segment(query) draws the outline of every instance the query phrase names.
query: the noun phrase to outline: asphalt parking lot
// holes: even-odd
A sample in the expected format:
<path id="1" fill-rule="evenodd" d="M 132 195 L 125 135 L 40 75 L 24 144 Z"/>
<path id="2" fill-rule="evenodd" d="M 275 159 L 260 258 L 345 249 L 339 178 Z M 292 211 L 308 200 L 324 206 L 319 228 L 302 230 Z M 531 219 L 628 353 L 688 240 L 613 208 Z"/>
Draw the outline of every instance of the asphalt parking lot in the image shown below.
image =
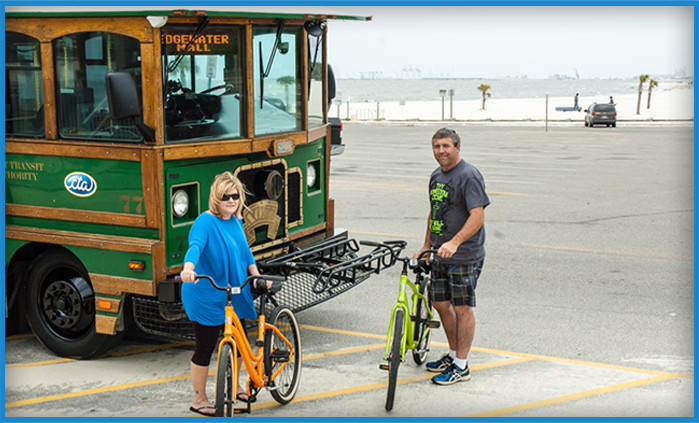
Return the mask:
<path id="1" fill-rule="evenodd" d="M 253 408 L 253 417 L 367 416 L 374 417 L 457 417 L 468 416 L 551 417 L 600 416 L 621 417 L 686 417 L 694 415 L 694 148 L 693 127 L 660 124 L 587 128 L 582 125 L 518 126 L 453 123 L 463 140 L 462 156 L 482 171 L 492 203 L 486 210 L 487 258 L 478 287 L 477 328 L 471 357 L 472 380 L 447 387 L 431 384 L 428 373 L 408 359 L 400 369 L 395 408 L 389 413 L 383 408 L 387 376 L 380 368 L 390 310 L 397 294 L 398 268 L 389 269 L 332 300 L 299 313 L 304 358 L 301 384 L 295 400 L 281 407 L 264 391 Z M 109 355 L 89 362 L 58 359 L 43 349 L 31 335 L 5 339 L 5 416 L 100 417 L 189 417 L 191 343 L 164 343 L 133 337 Z M 335 199 L 336 226 L 348 228 L 352 237 L 376 241 L 400 238 L 408 241 L 407 255 L 417 250 L 424 235 L 428 207 L 426 187 L 430 172 L 436 167 L 429 141 L 438 124 L 416 123 L 412 124 L 344 124 L 345 154 L 332 158 L 331 193 Z M 444 333 L 436 331 L 430 358 L 438 357 L 446 348 Z M 210 377 L 209 394 L 213 394 L 214 376 Z"/>

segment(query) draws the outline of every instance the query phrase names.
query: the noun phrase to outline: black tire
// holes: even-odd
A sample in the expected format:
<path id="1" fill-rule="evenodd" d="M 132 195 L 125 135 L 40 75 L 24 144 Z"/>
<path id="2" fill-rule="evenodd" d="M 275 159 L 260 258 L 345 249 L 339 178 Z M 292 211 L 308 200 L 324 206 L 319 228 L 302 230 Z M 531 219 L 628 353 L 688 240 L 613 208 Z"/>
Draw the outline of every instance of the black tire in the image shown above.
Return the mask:
<path id="1" fill-rule="evenodd" d="M 293 312 L 287 306 L 278 306 L 272 313 L 267 322 L 273 325 L 287 338 L 291 345 L 291 352 L 287 343 L 272 330 L 266 330 L 264 341 L 264 361 L 265 373 L 270 380 L 269 384 L 277 389 L 270 391 L 274 399 L 281 404 L 288 404 L 294 397 L 299 385 L 302 362 L 300 332 Z M 271 381 L 272 376 L 281 368 L 279 374 Z"/>
<path id="2" fill-rule="evenodd" d="M 385 407 L 388 411 L 392 410 L 394 402 L 395 392 L 397 380 L 398 369 L 401 363 L 401 350 L 402 338 L 404 327 L 404 314 L 403 309 L 398 308 L 394 314 L 392 336 L 391 349 L 389 355 L 389 369 L 388 386 Z"/>
<path id="3" fill-rule="evenodd" d="M 233 405 L 234 375 L 233 362 L 236 358 L 233 354 L 232 344 L 226 343 L 221 348 L 219 353 L 217 370 L 215 402 L 215 417 L 232 417 L 234 404 Z"/>
<path id="4" fill-rule="evenodd" d="M 415 347 L 412 352 L 414 361 L 417 365 L 423 364 L 426 360 L 430 345 L 432 332 L 427 323 L 429 320 L 428 308 L 431 312 L 432 308 L 431 302 L 428 298 L 426 304 L 422 299 L 418 299 L 416 314 L 417 320 L 415 324 L 414 337 Z"/>
<path id="5" fill-rule="evenodd" d="M 95 321 L 95 296 L 86 269 L 73 254 L 60 248 L 52 248 L 37 256 L 33 261 L 27 278 L 26 307 L 28 323 L 34 333 L 44 346 L 60 356 L 82 359 L 93 358 L 105 352 L 121 339 L 123 332 L 116 335 L 96 334 Z"/>
<path id="6" fill-rule="evenodd" d="M 616 127 L 616 123 L 613 123 L 611 126 L 615 128 Z"/>
<path id="7" fill-rule="evenodd" d="M 584 122 L 584 126 L 587 127 L 588 127 L 588 123 L 586 119 Z"/>

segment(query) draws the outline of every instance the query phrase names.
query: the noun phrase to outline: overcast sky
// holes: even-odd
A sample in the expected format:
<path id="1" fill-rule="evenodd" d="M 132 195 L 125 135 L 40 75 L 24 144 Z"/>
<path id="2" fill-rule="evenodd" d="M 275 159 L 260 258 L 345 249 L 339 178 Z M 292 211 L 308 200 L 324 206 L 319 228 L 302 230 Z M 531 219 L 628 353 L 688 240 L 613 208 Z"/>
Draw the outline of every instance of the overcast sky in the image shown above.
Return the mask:
<path id="1" fill-rule="evenodd" d="M 400 77 L 419 69 L 421 77 L 479 77 L 488 78 L 525 75 L 530 78 L 546 78 L 555 74 L 575 76 L 576 68 L 581 78 L 631 77 L 644 73 L 654 75 L 672 74 L 683 69 L 687 75 L 694 75 L 694 25 L 692 8 L 663 6 L 575 7 L 479 7 L 471 6 L 443 7 L 429 6 L 345 7 L 333 6 L 337 10 L 350 15 L 374 16 L 371 22 L 333 21 L 329 23 L 329 60 L 338 77 L 359 77 L 361 73 L 378 72 L 384 77 Z"/>

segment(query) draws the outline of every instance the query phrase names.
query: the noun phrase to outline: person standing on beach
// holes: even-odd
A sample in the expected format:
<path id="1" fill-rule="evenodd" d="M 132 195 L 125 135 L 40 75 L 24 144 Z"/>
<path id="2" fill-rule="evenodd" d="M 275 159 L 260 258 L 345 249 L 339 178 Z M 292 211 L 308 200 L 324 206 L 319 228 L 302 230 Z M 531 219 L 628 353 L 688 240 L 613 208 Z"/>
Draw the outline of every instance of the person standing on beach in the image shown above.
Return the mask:
<path id="1" fill-rule="evenodd" d="M 579 95 L 577 92 L 574 97 L 574 109 L 578 110 L 579 108 Z"/>
<path id="2" fill-rule="evenodd" d="M 611 95 L 609 98 L 609 104 L 614 104 L 613 98 Z"/>
<path id="3" fill-rule="evenodd" d="M 431 208 L 428 216 L 426 236 L 422 248 L 412 257 L 417 258 L 425 249 L 439 249 L 432 265 L 432 279 L 429 293 L 432 304 L 438 312 L 447 337 L 450 351 L 439 359 L 425 364 L 428 371 L 439 373 L 432 378 L 433 382 L 440 385 L 449 385 L 471 379 L 467 360 L 475 332 L 475 318 L 473 309 L 476 305 L 475 288 L 484 263 L 485 247 L 484 209 L 490 204 L 485 188 L 484 178 L 477 168 L 460 158 L 461 140 L 456 131 L 450 128 L 441 128 L 432 137 L 433 154 L 439 166 L 430 176 L 429 191 Z"/>

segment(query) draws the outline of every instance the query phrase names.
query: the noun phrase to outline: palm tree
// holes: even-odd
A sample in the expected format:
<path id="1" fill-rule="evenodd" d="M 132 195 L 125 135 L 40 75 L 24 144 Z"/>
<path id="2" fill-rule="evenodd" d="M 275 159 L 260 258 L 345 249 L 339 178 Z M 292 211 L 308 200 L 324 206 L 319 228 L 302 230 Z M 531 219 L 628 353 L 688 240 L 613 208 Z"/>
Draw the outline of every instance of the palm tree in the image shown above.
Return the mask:
<path id="1" fill-rule="evenodd" d="M 489 97 L 492 95 L 488 92 L 491 88 L 491 86 L 486 84 L 482 84 L 476 88 L 482 92 L 482 110 L 486 110 L 485 109 L 486 96 Z"/>
<path id="2" fill-rule="evenodd" d="M 648 80 L 649 76 L 648 74 L 641 74 L 639 77 L 638 99 L 637 106 L 637 110 L 636 114 L 639 115 L 640 113 L 640 105 L 642 93 L 642 87 L 644 83 Z"/>
<path id="3" fill-rule="evenodd" d="M 658 87 L 658 83 L 656 80 L 650 79 L 649 83 L 649 87 L 647 103 L 647 109 L 649 109 L 650 108 L 651 96 L 652 89 Z"/>

